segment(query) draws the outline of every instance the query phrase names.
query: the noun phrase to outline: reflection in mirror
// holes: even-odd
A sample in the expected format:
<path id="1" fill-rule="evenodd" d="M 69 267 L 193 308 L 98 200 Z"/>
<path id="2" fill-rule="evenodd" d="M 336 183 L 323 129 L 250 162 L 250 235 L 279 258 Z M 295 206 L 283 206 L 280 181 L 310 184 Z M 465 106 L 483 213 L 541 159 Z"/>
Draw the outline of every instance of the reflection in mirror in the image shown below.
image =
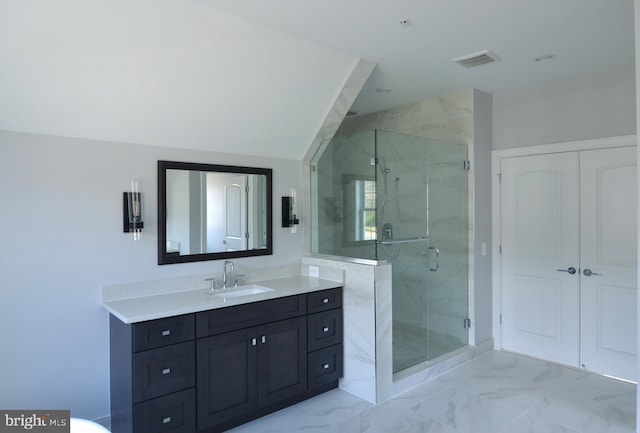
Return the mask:
<path id="1" fill-rule="evenodd" d="M 272 254 L 271 222 L 272 192 L 272 169 L 159 161 L 158 168 L 159 264 L 190 262 Z"/>

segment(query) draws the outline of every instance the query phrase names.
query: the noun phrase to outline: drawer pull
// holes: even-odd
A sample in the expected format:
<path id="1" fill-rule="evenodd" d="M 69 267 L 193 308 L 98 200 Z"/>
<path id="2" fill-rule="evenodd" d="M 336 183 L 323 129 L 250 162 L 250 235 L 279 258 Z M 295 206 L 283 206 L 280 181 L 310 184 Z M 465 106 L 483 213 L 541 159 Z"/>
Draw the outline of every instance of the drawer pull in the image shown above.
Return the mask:
<path id="1" fill-rule="evenodd" d="M 329 331 L 329 327 L 325 327 L 327 326 L 323 327 L 323 332 L 325 333 Z"/>
<path id="2" fill-rule="evenodd" d="M 163 424 L 167 424 L 171 423 L 171 417 L 166 417 L 164 418 L 163 418 L 162 422 Z"/>
<path id="3" fill-rule="evenodd" d="M 331 366 L 327 363 L 326 363 L 324 364 L 323 365 L 323 369 L 329 369 L 330 367 Z"/>
<path id="4" fill-rule="evenodd" d="M 329 299 L 327 298 L 323 298 L 323 303 L 325 304 L 329 303 Z"/>
<path id="5" fill-rule="evenodd" d="M 171 334 L 171 330 L 163 330 L 162 332 L 162 336 L 164 337 L 166 336 L 170 336 Z"/>
<path id="6" fill-rule="evenodd" d="M 171 372 L 171 368 L 166 368 L 162 370 L 162 374 L 165 375 L 170 374 Z"/>

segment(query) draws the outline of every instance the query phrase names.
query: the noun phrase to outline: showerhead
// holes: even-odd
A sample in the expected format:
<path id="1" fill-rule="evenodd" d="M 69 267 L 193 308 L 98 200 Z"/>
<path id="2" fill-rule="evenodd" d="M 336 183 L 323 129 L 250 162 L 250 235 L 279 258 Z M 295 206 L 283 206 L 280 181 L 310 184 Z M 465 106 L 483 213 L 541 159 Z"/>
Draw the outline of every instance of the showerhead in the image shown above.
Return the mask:
<path id="1" fill-rule="evenodd" d="M 389 169 L 385 167 L 384 162 L 379 160 L 377 163 L 380 168 L 380 169 L 383 174 L 388 174 L 392 171 Z"/>

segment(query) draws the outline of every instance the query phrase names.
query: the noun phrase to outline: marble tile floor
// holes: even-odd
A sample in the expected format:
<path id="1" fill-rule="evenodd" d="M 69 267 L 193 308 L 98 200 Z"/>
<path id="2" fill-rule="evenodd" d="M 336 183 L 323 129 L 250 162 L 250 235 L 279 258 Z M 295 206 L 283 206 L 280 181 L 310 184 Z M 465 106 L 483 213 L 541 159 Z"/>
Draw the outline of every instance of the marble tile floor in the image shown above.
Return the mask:
<path id="1" fill-rule="evenodd" d="M 334 390 L 231 430 L 235 433 L 388 433 L 605 433 L 635 433 L 636 401 L 636 386 L 583 371 L 506 352 L 491 351 L 467 363 L 380 405 L 373 405 L 341 390 Z"/>

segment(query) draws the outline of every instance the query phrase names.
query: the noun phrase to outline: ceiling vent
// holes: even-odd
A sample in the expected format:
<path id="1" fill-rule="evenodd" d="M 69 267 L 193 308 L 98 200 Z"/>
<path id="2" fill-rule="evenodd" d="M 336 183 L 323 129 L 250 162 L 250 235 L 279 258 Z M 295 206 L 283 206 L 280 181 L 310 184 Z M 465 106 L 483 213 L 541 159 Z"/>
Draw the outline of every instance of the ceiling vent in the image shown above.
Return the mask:
<path id="1" fill-rule="evenodd" d="M 478 66 L 490 63 L 501 60 L 499 56 L 489 50 L 484 50 L 482 51 L 466 55 L 459 57 L 453 59 L 454 62 L 458 63 L 463 66 L 469 68 Z"/>

